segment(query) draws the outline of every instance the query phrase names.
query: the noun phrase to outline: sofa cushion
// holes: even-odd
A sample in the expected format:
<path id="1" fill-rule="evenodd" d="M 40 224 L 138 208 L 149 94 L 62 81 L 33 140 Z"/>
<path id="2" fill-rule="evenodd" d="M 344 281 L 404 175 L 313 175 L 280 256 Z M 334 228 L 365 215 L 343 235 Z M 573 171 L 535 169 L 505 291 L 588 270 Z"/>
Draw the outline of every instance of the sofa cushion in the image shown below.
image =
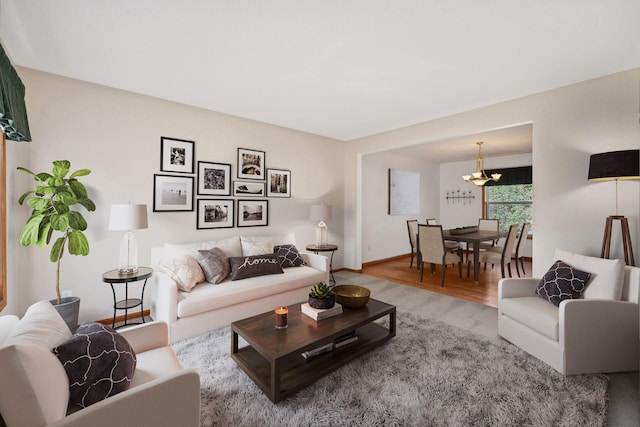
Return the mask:
<path id="1" fill-rule="evenodd" d="M 274 242 L 271 240 L 264 240 L 258 239 L 241 237 L 242 253 L 243 256 L 253 256 L 267 254 L 274 252 Z"/>
<path id="2" fill-rule="evenodd" d="M 277 254 L 282 268 L 286 268 L 296 266 L 300 266 L 305 264 L 304 260 L 298 251 L 295 245 L 291 244 L 287 244 L 283 245 L 278 245 L 274 247 L 274 252 Z"/>
<path id="3" fill-rule="evenodd" d="M 198 250 L 208 250 L 217 247 L 223 251 L 228 257 L 235 256 L 242 256 L 242 250 L 239 237 L 232 237 L 230 238 L 212 241 L 207 241 L 191 243 L 175 244 L 165 243 L 163 250 L 163 259 L 172 259 L 182 255 L 188 255 L 197 260 Z"/>
<path id="4" fill-rule="evenodd" d="M 205 275 L 207 281 L 214 284 L 218 284 L 230 275 L 230 264 L 227 255 L 219 248 L 216 247 L 209 250 L 198 250 L 198 261 Z"/>
<path id="5" fill-rule="evenodd" d="M 5 315 L 0 317 L 0 347 L 4 341 L 9 334 L 19 322 L 19 318 L 14 315 Z"/>
<path id="6" fill-rule="evenodd" d="M 535 293 L 542 298 L 558 307 L 560 302 L 566 299 L 578 299 L 582 294 L 590 277 L 590 273 L 584 272 L 574 268 L 558 259 L 551 267 L 543 277 L 536 287 Z"/>
<path id="7" fill-rule="evenodd" d="M 232 257 L 228 259 L 231 267 L 231 280 L 234 281 L 252 277 L 274 274 L 282 274 L 283 272 L 277 255 L 273 253 L 262 255 L 254 256 Z"/>
<path id="8" fill-rule="evenodd" d="M 170 346 L 164 346 L 141 352 L 136 355 L 137 361 L 136 369 L 131 380 L 131 388 L 141 385 L 154 380 L 182 370 L 181 364 Z"/>
<path id="9" fill-rule="evenodd" d="M 3 345 L 20 344 L 33 344 L 49 350 L 71 337 L 71 333 L 65 322 L 54 307 L 49 301 L 44 300 L 33 304 L 28 308 L 25 314 L 4 340 Z"/>
<path id="10" fill-rule="evenodd" d="M 128 389 L 136 367 L 136 354 L 124 337 L 111 327 L 97 323 L 82 323 L 71 338 L 53 349 L 53 353 L 57 356 L 67 374 L 70 393 L 67 415 Z"/>
<path id="11" fill-rule="evenodd" d="M 551 339 L 555 341 L 559 341 L 559 308 L 536 296 L 531 297 L 505 298 L 500 301 L 500 309 L 502 314 L 515 320 Z"/>
<path id="12" fill-rule="evenodd" d="M 205 276 L 200 265 L 195 259 L 188 255 L 182 255 L 175 258 L 163 260 L 160 264 L 163 270 L 169 277 L 175 281 L 179 289 L 188 292 L 192 290 L 195 285 L 205 280 Z"/>
<path id="13" fill-rule="evenodd" d="M 591 277 L 583 293 L 583 299 L 599 299 L 620 300 L 622 293 L 624 274 L 624 261 L 617 259 L 605 259 L 581 255 L 568 252 L 560 249 L 556 249 L 554 259 L 561 260 L 575 268 L 586 272 L 591 273 Z"/>

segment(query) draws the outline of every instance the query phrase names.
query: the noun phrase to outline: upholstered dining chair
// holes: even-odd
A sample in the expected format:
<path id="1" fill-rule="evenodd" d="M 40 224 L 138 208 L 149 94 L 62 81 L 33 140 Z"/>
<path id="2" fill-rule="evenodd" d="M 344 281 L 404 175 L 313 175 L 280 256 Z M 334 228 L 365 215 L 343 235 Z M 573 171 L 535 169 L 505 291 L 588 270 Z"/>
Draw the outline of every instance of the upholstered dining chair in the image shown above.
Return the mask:
<path id="1" fill-rule="evenodd" d="M 456 253 L 449 252 L 445 247 L 441 225 L 434 225 L 418 224 L 418 246 L 419 254 L 418 259 L 421 265 L 419 266 L 420 274 L 420 281 L 422 282 L 425 267 L 425 263 L 432 265 L 430 270 L 433 275 L 436 264 L 440 264 L 442 272 L 441 286 L 443 287 L 445 277 L 446 265 L 451 264 L 458 264 L 459 279 L 462 279 L 462 255 L 460 247 Z"/>
<path id="2" fill-rule="evenodd" d="M 445 240 L 445 247 L 447 251 L 456 252 L 459 248 L 460 250 L 461 246 L 460 242 L 448 240 Z M 426 220 L 426 224 L 429 225 L 438 225 L 437 220 L 438 219 L 432 218 L 427 218 Z"/>
<path id="3" fill-rule="evenodd" d="M 508 268 L 509 277 L 512 277 L 511 266 L 512 253 L 515 247 L 518 229 L 518 225 L 512 225 L 509 229 L 504 246 L 492 246 L 479 253 L 479 262 L 484 264 L 484 269 L 486 272 L 486 264 L 491 262 L 492 266 L 499 263 L 501 266 L 501 273 L 503 278 L 505 278 L 505 264 Z M 467 271 L 467 275 L 469 275 L 469 264 L 468 262 Z"/>
<path id="4" fill-rule="evenodd" d="M 410 268 L 412 268 L 414 257 L 417 252 L 417 235 L 418 229 L 417 231 L 418 220 L 407 220 L 407 228 L 409 237 L 409 241 L 411 246 L 411 251 Z M 418 263 L 418 260 L 415 262 Z"/>
<path id="5" fill-rule="evenodd" d="M 523 276 L 526 273 L 524 265 L 524 260 L 523 249 L 524 243 L 527 239 L 527 237 L 531 227 L 531 223 L 524 223 L 521 229 L 516 247 L 514 256 L 515 258 L 516 269 L 518 277 L 521 277 L 520 273 L 519 262 L 522 269 Z"/>
<path id="6" fill-rule="evenodd" d="M 499 219 L 488 219 L 480 218 L 478 221 L 478 231 L 486 231 L 499 232 Z M 495 241 L 490 241 L 488 242 L 480 242 L 479 247 L 480 250 L 485 250 L 491 247 L 493 247 L 499 242 Z M 473 243 L 468 243 L 466 248 L 467 252 L 467 261 L 469 261 L 469 252 L 473 252 Z"/>

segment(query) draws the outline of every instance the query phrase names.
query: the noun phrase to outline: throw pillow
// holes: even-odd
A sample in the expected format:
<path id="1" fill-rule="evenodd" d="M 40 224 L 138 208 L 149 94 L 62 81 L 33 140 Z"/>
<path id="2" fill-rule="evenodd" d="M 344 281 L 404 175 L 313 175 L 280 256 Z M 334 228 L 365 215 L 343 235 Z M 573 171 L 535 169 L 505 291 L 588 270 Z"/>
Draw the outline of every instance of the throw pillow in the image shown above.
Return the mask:
<path id="1" fill-rule="evenodd" d="M 299 253 L 295 245 L 291 244 L 287 244 L 285 245 L 279 245 L 274 247 L 274 251 L 278 256 L 280 263 L 281 267 L 284 268 L 295 266 L 300 266 L 305 265 L 305 261 Z"/>
<path id="2" fill-rule="evenodd" d="M 205 276 L 198 262 L 188 255 L 183 255 L 169 260 L 163 260 L 160 264 L 166 274 L 175 281 L 179 289 L 183 291 L 189 292 L 199 283 L 205 281 Z"/>
<path id="3" fill-rule="evenodd" d="M 274 252 L 274 245 L 273 241 L 253 240 L 249 240 L 241 237 L 242 253 L 243 256 L 253 256 L 267 254 Z"/>
<path id="4" fill-rule="evenodd" d="M 128 389 L 135 370 L 137 359 L 134 351 L 125 338 L 109 326 L 96 323 L 83 323 L 77 330 L 71 338 L 52 350 L 63 365 L 69 379 L 69 388 L 70 394 L 67 415 Z"/>
<path id="5" fill-rule="evenodd" d="M 228 258 L 222 250 L 216 247 L 210 250 L 198 250 L 198 261 L 205 275 L 207 281 L 214 284 L 218 284 L 230 275 L 230 266 Z"/>
<path id="6" fill-rule="evenodd" d="M 231 269 L 231 280 L 233 281 L 258 276 L 273 274 L 280 274 L 284 273 L 280 265 L 278 257 L 275 253 L 257 256 L 235 257 L 229 258 Z"/>
<path id="7" fill-rule="evenodd" d="M 44 300 L 33 304 L 28 308 L 25 314 L 22 318 L 7 336 L 3 345 L 33 344 L 49 350 L 71 337 L 71 332 L 63 319 L 54 307 L 49 301 Z"/>
<path id="8" fill-rule="evenodd" d="M 591 274 L 573 268 L 559 259 L 552 266 L 543 277 L 536 288 L 536 294 L 559 307 L 560 302 L 566 299 L 578 299 L 584 291 Z"/>

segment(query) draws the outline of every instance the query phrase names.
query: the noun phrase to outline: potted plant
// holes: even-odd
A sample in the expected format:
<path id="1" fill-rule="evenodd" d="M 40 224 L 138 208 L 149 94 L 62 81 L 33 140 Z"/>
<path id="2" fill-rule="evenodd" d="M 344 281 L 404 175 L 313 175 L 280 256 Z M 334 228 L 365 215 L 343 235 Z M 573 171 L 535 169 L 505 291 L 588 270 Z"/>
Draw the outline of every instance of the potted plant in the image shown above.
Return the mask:
<path id="1" fill-rule="evenodd" d="M 34 189 L 23 194 L 19 199 L 20 206 L 26 201 L 32 212 L 20 235 L 20 242 L 24 247 L 33 244 L 44 248 L 50 244 L 54 231 L 63 234 L 55 240 L 51 247 L 50 260 L 56 264 L 56 289 L 57 299 L 51 302 L 65 319 L 71 331 L 74 331 L 78 321 L 79 297 L 62 298 L 60 288 L 60 263 L 66 246 L 70 255 L 81 255 L 86 256 L 89 252 L 89 243 L 83 231 L 87 229 L 87 223 L 80 212 L 70 209 L 76 205 L 82 206 L 88 211 L 94 211 L 96 207 L 93 201 L 89 199 L 84 185 L 78 181 L 77 177 L 89 175 L 91 171 L 87 169 L 80 169 L 72 173 L 67 177 L 70 171 L 70 162 L 66 160 L 58 160 L 53 162 L 53 168 L 52 173 L 43 172 L 36 174 L 22 166 L 17 169 L 32 175 L 36 182 Z"/>
<path id="2" fill-rule="evenodd" d="M 332 308 L 335 303 L 335 296 L 331 288 L 327 284 L 323 282 L 319 282 L 310 289 L 308 304 L 313 308 L 320 309 L 325 309 Z"/>

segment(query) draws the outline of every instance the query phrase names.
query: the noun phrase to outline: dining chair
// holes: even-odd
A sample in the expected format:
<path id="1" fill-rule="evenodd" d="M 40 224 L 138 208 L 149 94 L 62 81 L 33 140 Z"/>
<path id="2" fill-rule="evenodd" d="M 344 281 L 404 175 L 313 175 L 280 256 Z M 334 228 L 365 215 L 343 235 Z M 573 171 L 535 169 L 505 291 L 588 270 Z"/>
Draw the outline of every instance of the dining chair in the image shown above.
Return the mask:
<path id="1" fill-rule="evenodd" d="M 453 252 L 454 252 L 461 248 L 461 246 L 460 242 L 448 240 L 445 240 L 445 246 L 446 250 Z M 437 223 L 437 219 L 433 218 L 427 218 L 426 220 L 426 224 L 429 225 L 438 225 Z"/>
<path id="2" fill-rule="evenodd" d="M 518 229 L 518 225 L 512 225 L 509 229 L 504 246 L 492 246 L 479 253 L 479 262 L 484 264 L 484 269 L 486 272 L 486 264 L 491 263 L 493 268 L 494 265 L 499 263 L 501 267 L 502 278 L 505 278 L 505 264 L 508 269 L 509 277 L 512 277 L 511 266 L 511 261 L 514 248 L 515 248 Z M 467 268 L 467 276 L 469 276 L 469 262 Z"/>
<path id="3" fill-rule="evenodd" d="M 499 219 L 488 219 L 480 218 L 478 221 L 478 231 L 486 231 L 499 232 Z M 480 242 L 479 247 L 480 250 L 485 250 L 498 244 L 498 240 L 493 241 L 485 242 Z M 467 252 L 467 263 L 469 260 L 469 252 L 473 252 L 473 243 L 468 243 L 466 248 Z"/>
<path id="4" fill-rule="evenodd" d="M 518 273 L 518 277 L 521 277 L 519 269 L 519 262 L 523 272 L 522 271 L 523 276 L 526 273 L 524 265 L 524 260 L 523 249 L 524 243 L 527 239 L 531 227 L 531 223 L 524 223 L 521 230 L 518 238 L 518 242 L 515 249 L 515 255 L 514 253 L 517 275 Z"/>
<path id="5" fill-rule="evenodd" d="M 462 255 L 460 247 L 455 254 L 445 249 L 442 227 L 441 225 L 434 225 L 418 224 L 418 240 L 419 260 L 421 264 L 419 268 L 420 272 L 420 282 L 422 282 L 425 267 L 424 264 L 428 262 L 431 266 L 431 274 L 434 274 L 436 264 L 440 264 L 442 272 L 441 286 L 444 287 L 444 282 L 446 269 L 446 265 L 451 264 L 458 264 L 459 278 L 462 279 Z"/>
<path id="6" fill-rule="evenodd" d="M 411 252 L 410 267 L 411 269 L 413 264 L 414 256 L 417 252 L 417 245 L 416 238 L 418 230 L 417 231 L 418 220 L 407 220 L 407 227 L 411 248 Z"/>

